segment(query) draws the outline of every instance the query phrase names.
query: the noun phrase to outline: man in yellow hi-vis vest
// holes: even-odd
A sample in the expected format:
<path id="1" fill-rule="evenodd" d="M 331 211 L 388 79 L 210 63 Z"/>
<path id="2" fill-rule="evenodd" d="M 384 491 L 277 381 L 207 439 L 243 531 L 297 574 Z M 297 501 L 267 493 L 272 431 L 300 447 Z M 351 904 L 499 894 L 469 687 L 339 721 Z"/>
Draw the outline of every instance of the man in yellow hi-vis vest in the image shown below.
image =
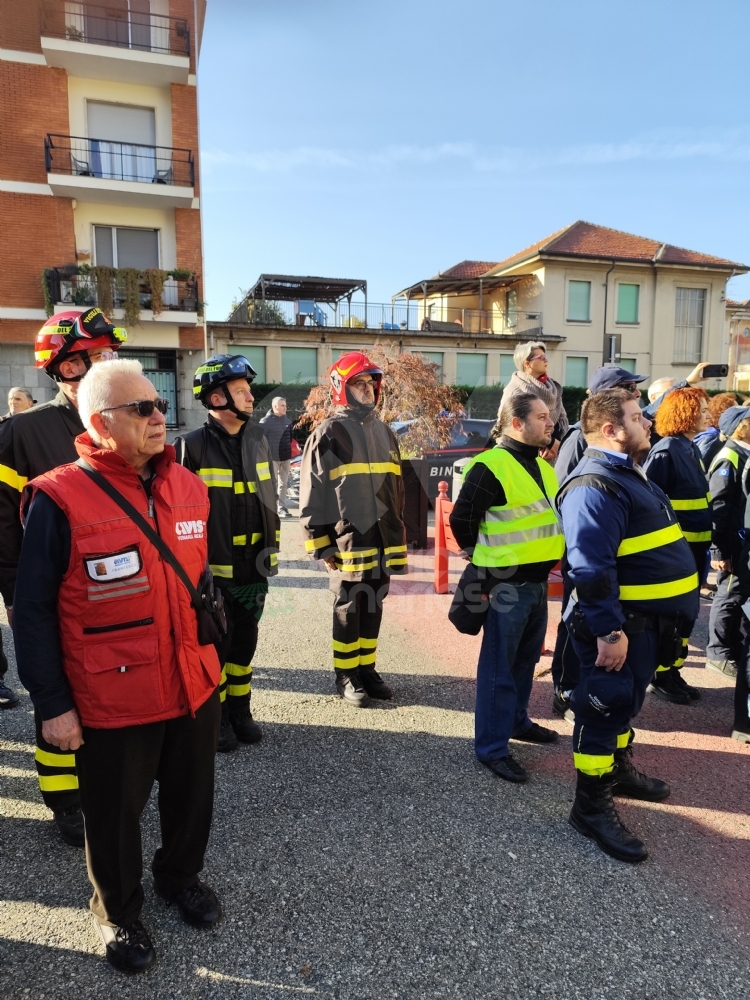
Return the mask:
<path id="1" fill-rule="evenodd" d="M 550 446 L 554 423 L 544 402 L 532 394 L 518 394 L 503 407 L 495 433 L 500 435 L 497 446 L 477 456 L 466 468 L 463 485 L 451 515 L 451 530 L 467 556 L 471 558 L 489 601 L 477 671 L 475 723 L 475 751 L 477 758 L 498 776 L 513 782 L 526 782 L 529 773 L 508 751 L 509 739 L 545 744 L 555 742 L 558 734 L 529 720 L 528 707 L 535 665 L 540 656 L 547 625 L 547 580 L 550 569 L 563 556 L 564 540 L 553 505 L 558 483 L 553 467 L 539 457 L 539 450 Z"/>

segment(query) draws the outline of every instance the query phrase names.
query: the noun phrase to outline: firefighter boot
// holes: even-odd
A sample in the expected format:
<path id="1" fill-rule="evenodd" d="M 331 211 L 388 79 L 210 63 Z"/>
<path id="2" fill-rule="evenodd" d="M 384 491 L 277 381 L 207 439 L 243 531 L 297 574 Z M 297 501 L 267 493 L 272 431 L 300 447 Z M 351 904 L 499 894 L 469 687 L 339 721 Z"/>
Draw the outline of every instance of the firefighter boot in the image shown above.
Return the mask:
<path id="1" fill-rule="evenodd" d="M 393 692 L 389 685 L 387 685 L 377 671 L 374 666 L 359 667 L 360 680 L 368 696 L 373 699 L 384 700 L 389 700 L 393 698 Z"/>
<path id="2" fill-rule="evenodd" d="M 363 684 L 360 674 L 359 668 L 352 670 L 346 670 L 336 669 L 336 688 L 339 695 L 343 700 L 356 707 L 363 708 L 370 705 L 371 700 Z"/>
<path id="3" fill-rule="evenodd" d="M 670 795 L 670 786 L 665 782 L 656 778 L 651 778 L 636 769 L 632 762 L 632 746 L 615 750 L 615 763 L 614 778 L 612 788 L 613 795 L 639 799 L 649 801 L 662 801 Z"/>
<path id="4" fill-rule="evenodd" d="M 262 741 L 262 731 L 257 722 L 253 719 L 248 700 L 243 700 L 242 704 L 236 707 L 231 705 L 229 711 L 229 718 L 231 726 L 238 741 L 247 744 L 252 744 Z"/>
<path id="5" fill-rule="evenodd" d="M 641 862 L 647 858 L 647 852 L 642 842 L 635 837 L 622 823 L 617 813 L 612 795 L 613 772 L 599 776 L 585 774 L 579 771 L 577 775 L 576 795 L 569 819 L 570 824 L 580 833 L 594 840 L 603 851 L 618 860 L 631 863 Z"/>

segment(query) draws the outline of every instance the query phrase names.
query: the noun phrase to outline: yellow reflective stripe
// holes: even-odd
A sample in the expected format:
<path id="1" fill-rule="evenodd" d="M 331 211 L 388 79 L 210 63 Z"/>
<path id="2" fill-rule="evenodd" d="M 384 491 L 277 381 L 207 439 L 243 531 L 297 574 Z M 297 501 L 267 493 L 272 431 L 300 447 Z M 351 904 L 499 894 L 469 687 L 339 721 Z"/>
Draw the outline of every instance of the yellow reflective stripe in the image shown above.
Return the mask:
<path id="1" fill-rule="evenodd" d="M 38 777 L 40 790 L 44 792 L 51 792 L 69 790 L 77 790 L 79 787 L 78 777 L 74 774 L 62 774 L 60 775 L 39 775 Z"/>
<path id="2" fill-rule="evenodd" d="M 361 648 L 366 649 L 376 649 L 378 642 L 377 638 L 372 639 L 370 638 L 360 638 L 359 643 Z"/>
<path id="3" fill-rule="evenodd" d="M 233 567 L 229 565 L 209 564 L 209 568 L 214 576 L 229 578 L 233 578 Z"/>
<path id="4" fill-rule="evenodd" d="M 611 772 L 614 768 L 614 755 L 595 755 L 579 753 L 574 753 L 574 765 L 576 769 L 590 775 L 602 775 Z"/>
<path id="5" fill-rule="evenodd" d="M 233 537 L 233 545 L 241 546 L 245 546 L 248 544 L 247 535 L 238 535 Z M 251 545 L 255 544 L 261 540 L 263 536 L 261 532 L 256 532 L 251 535 L 250 540 Z"/>
<path id="6" fill-rule="evenodd" d="M 309 539 L 305 541 L 305 549 L 309 552 L 315 551 L 320 548 L 326 547 L 332 544 L 329 535 L 318 538 Z"/>
<path id="7" fill-rule="evenodd" d="M 667 527 L 641 535 L 623 539 L 617 551 L 617 556 L 625 556 L 670 544 L 682 538 L 683 534 L 678 524 L 672 524 Z"/>
<path id="8" fill-rule="evenodd" d="M 271 553 L 270 556 L 269 563 L 271 567 L 278 565 L 278 553 Z"/>
<path id="9" fill-rule="evenodd" d="M 360 648 L 360 640 L 356 640 L 350 643 L 344 643 L 334 639 L 332 642 L 332 647 L 333 651 L 345 653 L 356 651 Z"/>
<path id="10" fill-rule="evenodd" d="M 0 464 L 0 482 L 3 482 L 20 492 L 23 490 L 29 479 L 20 475 L 14 470 L 7 466 Z"/>
<path id="11" fill-rule="evenodd" d="M 556 519 L 553 524 L 543 524 L 539 526 L 522 530 L 507 532 L 503 528 L 501 532 L 489 534 L 481 530 L 484 527 L 493 527 L 484 521 L 480 526 L 480 531 L 478 535 L 478 544 L 490 547 L 532 542 L 544 538 L 554 537 L 563 533 Z"/>
<path id="12" fill-rule="evenodd" d="M 625 732 L 626 733 L 618 734 L 617 739 L 617 749 L 623 749 L 628 747 L 630 741 L 631 732 L 630 729 Z"/>
<path id="13" fill-rule="evenodd" d="M 736 469 L 738 469 L 739 461 L 739 455 L 735 450 L 725 446 L 718 452 L 712 461 L 709 470 L 709 475 L 712 475 L 716 468 L 722 461 L 727 460 Z"/>
<path id="14" fill-rule="evenodd" d="M 385 554 L 398 553 L 406 553 L 407 549 L 407 545 L 401 545 L 397 546 L 386 547 L 384 550 Z"/>
<path id="15" fill-rule="evenodd" d="M 271 474 L 269 468 L 269 463 L 260 463 L 256 464 L 256 471 L 258 475 L 258 479 L 261 481 L 271 479 Z"/>
<path id="16" fill-rule="evenodd" d="M 709 501 L 707 497 L 702 498 L 685 500 L 670 499 L 671 506 L 676 511 L 700 510 L 708 508 Z"/>
<path id="17" fill-rule="evenodd" d="M 682 595 L 698 588 L 699 579 L 697 572 L 690 576 L 671 582 L 659 584 L 648 584 L 624 586 L 620 586 L 619 599 L 626 601 L 655 600 Z"/>
<path id="18" fill-rule="evenodd" d="M 376 659 L 376 652 L 373 651 L 372 653 L 366 654 L 361 655 L 359 659 L 360 666 L 363 666 L 375 663 Z"/>
<path id="19" fill-rule="evenodd" d="M 669 671 L 671 668 L 671 666 L 665 666 L 659 665 L 656 669 L 656 673 Z"/>
<path id="20" fill-rule="evenodd" d="M 225 665 L 226 674 L 232 676 L 247 677 L 251 675 L 253 670 L 252 665 L 244 666 L 228 662 Z"/>
<path id="21" fill-rule="evenodd" d="M 385 566 L 387 567 L 391 566 L 406 565 L 408 560 L 405 556 L 404 558 L 391 558 L 386 560 Z"/>
<path id="22" fill-rule="evenodd" d="M 74 768 L 76 765 L 75 754 L 52 753 L 37 747 L 35 753 L 35 760 L 41 764 L 54 767 L 70 767 Z"/>
<path id="23" fill-rule="evenodd" d="M 242 697 L 251 693 L 251 683 L 239 685 L 228 684 L 226 692 L 229 697 Z"/>
<path id="24" fill-rule="evenodd" d="M 277 532 L 275 533 L 276 537 L 275 539 L 277 544 L 279 544 L 281 539 L 280 537 L 281 533 L 280 529 L 275 531 Z"/>
<path id="25" fill-rule="evenodd" d="M 397 463 L 389 462 L 381 462 L 377 463 L 352 463 L 341 465 L 329 471 L 329 479 L 332 480 L 346 475 L 367 474 L 377 474 L 390 473 L 401 476 L 401 467 Z"/>
<path id="26" fill-rule="evenodd" d="M 251 545 L 257 544 L 258 542 L 262 540 L 263 536 L 261 532 L 254 532 L 251 536 Z"/>
<path id="27" fill-rule="evenodd" d="M 374 568 L 378 565 L 377 561 L 367 563 L 347 564 L 340 563 L 337 565 L 337 569 L 342 572 L 352 572 L 352 573 L 364 571 L 368 569 Z"/>
<path id="28" fill-rule="evenodd" d="M 359 666 L 360 664 L 360 656 L 353 657 L 350 659 L 341 659 L 334 656 L 333 659 L 334 668 L 345 669 L 349 670 Z"/>
<path id="29" fill-rule="evenodd" d="M 350 560 L 359 559 L 372 556 L 373 555 L 377 555 L 378 550 L 375 548 L 370 549 L 342 552 L 338 552 L 335 554 L 337 558 L 344 560 Z"/>
<path id="30" fill-rule="evenodd" d="M 522 505 L 511 508 L 489 508 L 486 515 L 486 521 L 510 521 L 519 520 L 540 513 L 544 513 L 552 508 L 546 497 L 528 504 Z"/>
<path id="31" fill-rule="evenodd" d="M 196 473 L 206 486 L 232 488 L 232 469 L 208 468 L 200 468 Z"/>
<path id="32" fill-rule="evenodd" d="M 247 491 L 252 494 L 257 492 L 257 484 L 254 482 L 248 482 L 247 484 L 241 481 L 233 483 L 235 494 L 242 494 Z"/>
<path id="33" fill-rule="evenodd" d="M 683 532 L 685 539 L 690 543 L 711 542 L 712 532 L 710 531 L 698 532 L 691 532 L 685 531 Z"/>
<path id="34" fill-rule="evenodd" d="M 50 350 L 40 350 L 35 352 L 35 358 L 38 360 L 46 360 L 52 357 L 54 351 Z"/>

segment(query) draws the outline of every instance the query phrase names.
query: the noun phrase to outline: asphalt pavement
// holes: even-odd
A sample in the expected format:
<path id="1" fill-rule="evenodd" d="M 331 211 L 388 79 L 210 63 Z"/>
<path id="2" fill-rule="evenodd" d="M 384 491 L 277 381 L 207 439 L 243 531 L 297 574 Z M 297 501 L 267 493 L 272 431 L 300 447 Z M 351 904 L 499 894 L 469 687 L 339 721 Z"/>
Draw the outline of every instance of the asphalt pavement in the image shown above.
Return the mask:
<path id="1" fill-rule="evenodd" d="M 478 640 L 456 634 L 445 618 L 450 598 L 431 593 L 431 558 L 417 554 L 409 577 L 396 582 L 388 598 L 379 648 L 379 668 L 397 691 L 394 702 L 353 710 L 335 697 L 330 660 L 331 598 L 324 573 L 304 559 L 296 520 L 283 524 L 281 572 L 271 589 L 255 663 L 253 710 L 265 733 L 261 744 L 218 757 L 214 825 L 203 877 L 223 900 L 224 920 L 211 932 L 190 929 L 153 892 L 148 862 L 158 844 L 158 820 L 153 797 L 143 816 L 146 901 L 142 917 L 155 942 L 159 963 L 143 977 L 127 978 L 108 967 L 88 907 L 89 888 L 82 851 L 63 845 L 39 796 L 33 762 L 33 720 L 27 695 L 19 708 L 0 713 L 0 997 L 36 1000 L 100 998 L 279 998 L 302 995 L 358 1000 L 388 998 L 616 1000 L 709 1000 L 750 996 L 749 782 L 750 749 L 730 740 L 732 682 L 702 668 L 706 621 L 698 630 L 685 676 L 704 692 L 701 702 L 690 708 L 667 706 L 649 696 L 638 726 L 635 763 L 673 783 L 673 796 L 661 804 L 622 802 L 621 816 L 648 843 L 650 858 L 631 867 L 608 858 L 566 823 L 574 787 L 569 725 L 552 717 L 548 656 L 540 662 L 531 716 L 561 733 L 553 748 L 515 744 L 514 751 L 533 774 L 527 786 L 508 785 L 477 764 L 472 748 L 474 676 Z M 6 650 L 12 649 L 8 628 L 2 628 Z M 13 665 L 9 682 L 19 688 Z"/>

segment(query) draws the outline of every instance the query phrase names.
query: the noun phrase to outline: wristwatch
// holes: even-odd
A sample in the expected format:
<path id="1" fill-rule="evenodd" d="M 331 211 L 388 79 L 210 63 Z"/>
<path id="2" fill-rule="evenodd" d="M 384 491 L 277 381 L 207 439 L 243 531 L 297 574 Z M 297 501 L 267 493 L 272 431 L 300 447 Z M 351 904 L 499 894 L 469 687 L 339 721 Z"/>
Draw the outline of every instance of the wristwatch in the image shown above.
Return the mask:
<path id="1" fill-rule="evenodd" d="M 606 635 L 597 637 L 602 641 L 604 641 L 610 644 L 615 644 L 619 642 L 621 638 L 622 634 L 622 630 L 613 630 L 612 632 Z"/>

